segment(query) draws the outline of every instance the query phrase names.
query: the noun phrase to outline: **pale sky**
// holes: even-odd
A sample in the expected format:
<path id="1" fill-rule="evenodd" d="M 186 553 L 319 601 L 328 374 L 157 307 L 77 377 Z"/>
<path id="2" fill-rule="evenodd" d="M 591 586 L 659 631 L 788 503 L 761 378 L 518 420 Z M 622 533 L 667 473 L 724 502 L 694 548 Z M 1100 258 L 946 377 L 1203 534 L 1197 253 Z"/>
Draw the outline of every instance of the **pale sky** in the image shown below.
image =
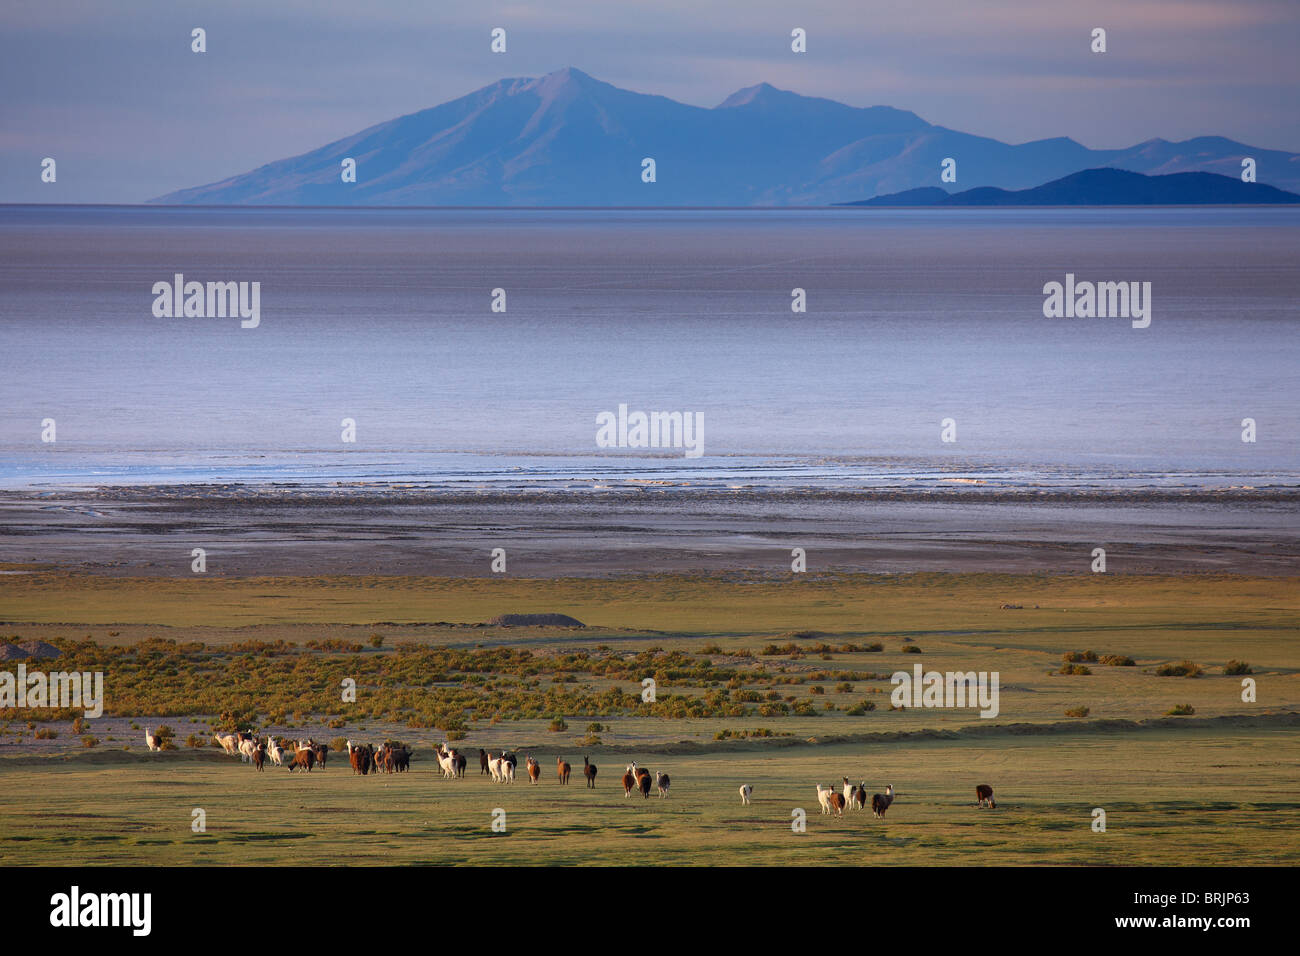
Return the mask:
<path id="1" fill-rule="evenodd" d="M 138 202 L 176 189 L 207 183 L 306 151 L 379 122 L 460 96 L 504 77 L 535 76 L 571 65 L 613 85 L 711 107 L 736 90 L 759 82 L 860 106 L 888 105 L 913 111 L 932 123 L 1012 142 L 1067 135 L 1094 149 L 1124 147 L 1146 139 L 1222 135 L 1258 147 L 1300 151 L 1300 0 L 811 0 L 536 0 L 532 2 L 424 0 L 3 0 L 0 20 L 0 202 Z M 47 155 L 58 159 L 58 183 L 40 183 L 40 161 Z M 490 30 L 507 29 L 508 53 L 489 52 Z M 190 30 L 207 29 L 208 52 L 190 53 Z M 1089 52 L 1092 28 L 1107 29 L 1107 53 Z M 807 30 L 808 53 L 790 52 L 790 30 Z"/>

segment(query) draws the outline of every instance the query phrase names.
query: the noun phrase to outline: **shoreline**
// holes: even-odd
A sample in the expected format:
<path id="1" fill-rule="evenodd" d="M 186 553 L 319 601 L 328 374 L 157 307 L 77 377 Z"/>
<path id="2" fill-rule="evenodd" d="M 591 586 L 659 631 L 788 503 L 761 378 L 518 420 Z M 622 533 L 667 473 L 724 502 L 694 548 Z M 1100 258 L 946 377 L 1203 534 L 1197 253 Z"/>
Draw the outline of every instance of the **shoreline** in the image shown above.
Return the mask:
<path id="1" fill-rule="evenodd" d="M 512 492 L 354 485 L 329 488 L 229 485 L 188 485 L 57 493 L 0 493 L 0 563 L 11 573 L 40 567 L 124 577 L 190 576 L 193 549 L 204 549 L 207 577 L 295 575 L 497 577 L 490 565 L 493 550 L 506 550 L 505 576 L 530 578 L 601 577 L 672 573 L 791 573 L 794 549 L 803 549 L 809 573 L 991 572 L 1064 574 L 1089 571 L 1095 547 L 1107 551 L 1107 573 L 1293 575 L 1300 566 L 1300 490 L 1236 488 L 1214 493 L 1173 489 L 1106 492 L 1019 492 L 963 486 L 937 491 L 701 489 L 653 487 Z"/>

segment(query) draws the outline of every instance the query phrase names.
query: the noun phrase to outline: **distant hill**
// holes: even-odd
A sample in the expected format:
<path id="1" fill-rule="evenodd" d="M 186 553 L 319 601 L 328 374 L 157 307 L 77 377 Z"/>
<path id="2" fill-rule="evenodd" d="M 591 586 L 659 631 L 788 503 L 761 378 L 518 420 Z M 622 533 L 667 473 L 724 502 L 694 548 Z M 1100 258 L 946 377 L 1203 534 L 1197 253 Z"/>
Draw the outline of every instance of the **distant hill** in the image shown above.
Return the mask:
<path id="1" fill-rule="evenodd" d="M 1262 183 L 1245 183 L 1238 178 L 1203 172 L 1193 172 L 1151 176 L 1118 169 L 1099 168 L 1082 171 L 1030 189 L 1010 191 L 994 187 L 981 187 L 950 194 L 939 187 L 926 187 L 839 205 L 880 207 L 921 206 L 935 207 L 986 206 L 1182 205 L 1223 204 L 1300 204 L 1300 196 Z"/>
<path id="2" fill-rule="evenodd" d="M 1091 150 L 1066 137 L 1013 145 L 933 125 L 910 112 L 885 106 L 857 107 L 776 89 L 766 83 L 742 89 L 712 109 L 617 88 L 570 67 L 539 78 L 504 79 L 450 102 L 385 122 L 293 158 L 282 159 L 218 182 L 173 192 L 152 201 L 170 204 L 352 205 L 625 206 L 825 205 L 937 184 L 942 160 L 956 158 L 960 184 L 1019 190 L 1089 168 L 1108 166 L 1146 173 L 1211 172 L 1238 175 L 1243 156 L 1256 159 L 1259 179 L 1285 189 L 1300 189 L 1300 156 L 1210 137 L 1175 144 L 1155 139 L 1126 150 Z M 341 182 L 341 163 L 347 157 L 357 161 L 356 183 Z M 656 183 L 643 183 L 640 176 L 644 157 L 656 159 Z"/>

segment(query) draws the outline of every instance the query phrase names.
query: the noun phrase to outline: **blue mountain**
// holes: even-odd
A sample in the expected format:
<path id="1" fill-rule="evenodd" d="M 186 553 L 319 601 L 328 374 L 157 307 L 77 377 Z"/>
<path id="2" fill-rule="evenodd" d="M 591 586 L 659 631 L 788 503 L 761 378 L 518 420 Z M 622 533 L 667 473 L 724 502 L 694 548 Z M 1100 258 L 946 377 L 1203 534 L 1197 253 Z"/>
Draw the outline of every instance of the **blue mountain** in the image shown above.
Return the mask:
<path id="1" fill-rule="evenodd" d="M 937 184 L 942 160 L 955 157 L 961 185 L 1024 189 L 1088 168 L 1108 166 L 1148 173 L 1208 171 L 1236 174 L 1245 155 L 1256 159 L 1259 179 L 1287 189 L 1300 188 L 1300 155 L 1260 149 L 1213 136 L 1175 144 L 1156 139 L 1125 150 L 1091 150 L 1066 137 L 1013 145 L 929 124 L 913 113 L 884 106 L 861 108 L 759 85 L 741 90 L 711 109 L 617 88 L 570 67 L 539 78 L 505 79 L 447 103 L 382 123 L 317 149 L 218 182 L 173 192 L 152 201 L 165 204 L 341 205 L 676 206 L 824 205 Z M 339 170 L 345 157 L 357 161 L 357 182 L 342 183 Z M 656 160 L 656 183 L 642 183 L 642 159 Z"/>
<path id="2" fill-rule="evenodd" d="M 849 206 L 944 206 L 1069 206 L 1094 205 L 1300 204 L 1300 196 L 1262 183 L 1246 183 L 1237 178 L 1202 172 L 1177 173 L 1151 176 L 1113 168 L 1098 168 L 1079 172 L 1030 189 L 1010 191 L 994 187 L 980 187 L 951 194 L 938 187 L 925 187 L 843 204 Z"/>

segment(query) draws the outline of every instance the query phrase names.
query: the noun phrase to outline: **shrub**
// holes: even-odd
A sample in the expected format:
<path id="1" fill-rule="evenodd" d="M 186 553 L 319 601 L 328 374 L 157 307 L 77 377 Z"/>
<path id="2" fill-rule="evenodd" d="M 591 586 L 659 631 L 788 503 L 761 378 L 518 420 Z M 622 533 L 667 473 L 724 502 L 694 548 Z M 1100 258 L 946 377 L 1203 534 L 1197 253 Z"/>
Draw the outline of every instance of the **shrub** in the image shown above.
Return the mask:
<path id="1" fill-rule="evenodd" d="M 902 649 L 902 653 L 917 654 L 921 654 L 922 650 L 916 645 L 905 645 Z"/>
<path id="2" fill-rule="evenodd" d="M 1123 655 L 1116 655 L 1110 654 L 1102 657 L 1100 661 L 1102 664 L 1110 666 L 1135 666 L 1135 662 L 1133 658 Z"/>
<path id="3" fill-rule="evenodd" d="M 1078 651 L 1066 652 L 1063 656 L 1064 661 L 1068 663 L 1093 662 L 1098 662 L 1098 655 L 1093 651 L 1088 650 L 1084 651 Z"/>
<path id="4" fill-rule="evenodd" d="M 377 649 L 383 647 L 384 638 L 381 634 L 375 633 L 370 635 L 369 642 L 372 647 Z"/>
<path id="5" fill-rule="evenodd" d="M 1253 673 L 1251 666 L 1247 663 L 1243 661 L 1232 660 L 1224 664 L 1223 673 L 1228 676 L 1248 675 Z"/>
<path id="6" fill-rule="evenodd" d="M 1084 718 L 1088 716 L 1091 710 L 1086 706 L 1079 706 L 1081 707 L 1070 708 L 1065 711 L 1065 716 L 1073 718 Z"/>
<path id="7" fill-rule="evenodd" d="M 329 745 L 331 751 L 336 753 L 341 752 L 347 753 L 347 739 L 343 737 L 336 737 L 330 741 Z"/>
<path id="8" fill-rule="evenodd" d="M 446 730 L 444 736 L 448 742 L 453 742 L 462 740 L 466 738 L 467 734 L 466 730 L 456 729 Z"/>
<path id="9" fill-rule="evenodd" d="M 87 726 L 84 716 L 77 716 L 72 723 L 72 733 L 75 735 L 81 735 L 85 733 Z"/>
<path id="10" fill-rule="evenodd" d="M 81 737 L 82 746 L 86 748 L 91 748 L 97 746 L 100 742 L 97 738 L 91 735 L 85 735 Z"/>
<path id="11" fill-rule="evenodd" d="M 562 732 L 568 729 L 568 725 L 562 717 L 557 716 L 550 721 L 548 729 L 552 732 Z"/>
<path id="12" fill-rule="evenodd" d="M 35 731 L 34 734 L 35 739 L 56 739 L 58 735 L 57 731 L 49 728 L 40 728 Z"/>
<path id="13" fill-rule="evenodd" d="M 850 693 L 854 690 L 854 685 L 848 682 L 839 682 L 836 687 L 836 693 Z"/>
<path id="14" fill-rule="evenodd" d="M 845 712 L 850 716 L 862 716 L 867 712 L 876 710 L 876 706 L 873 702 L 863 701 Z"/>
<path id="15" fill-rule="evenodd" d="M 606 729 L 600 722 L 592 722 L 587 727 L 587 734 L 597 734 L 602 732 Z"/>
<path id="16" fill-rule="evenodd" d="M 825 688 L 819 685 L 815 685 L 810 688 L 810 693 L 814 695 L 825 695 Z"/>
<path id="17" fill-rule="evenodd" d="M 1175 706 L 1166 712 L 1166 716 L 1183 716 L 1196 714 L 1194 708 L 1189 704 L 1180 704 Z"/>
<path id="18" fill-rule="evenodd" d="M 1202 672 L 1201 667 L 1193 662 L 1185 660 L 1176 664 L 1169 664 L 1163 665 L 1156 670 L 1156 676 L 1171 676 L 1195 678 L 1200 676 Z"/>
<path id="19" fill-rule="evenodd" d="M 1059 671 L 1060 674 L 1067 675 L 1075 675 L 1086 676 L 1092 673 L 1089 667 L 1081 664 L 1064 663 Z"/>
<path id="20" fill-rule="evenodd" d="M 205 741 L 192 733 L 187 736 L 185 743 L 189 748 L 200 748 L 205 745 Z M 211 742 L 215 745 L 215 739 Z"/>

